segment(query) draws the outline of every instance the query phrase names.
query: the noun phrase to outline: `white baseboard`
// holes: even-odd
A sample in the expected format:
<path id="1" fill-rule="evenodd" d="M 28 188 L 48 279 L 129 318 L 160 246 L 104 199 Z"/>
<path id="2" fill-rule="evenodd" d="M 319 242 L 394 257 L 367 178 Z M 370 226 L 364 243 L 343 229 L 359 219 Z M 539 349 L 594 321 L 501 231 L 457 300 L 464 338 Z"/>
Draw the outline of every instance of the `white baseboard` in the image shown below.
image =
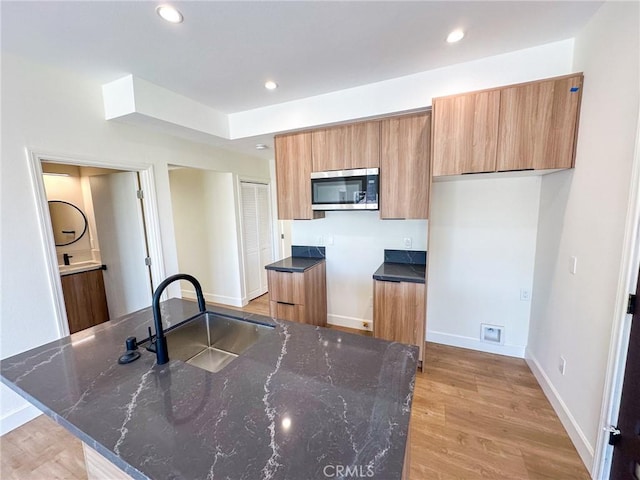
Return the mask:
<path id="1" fill-rule="evenodd" d="M 372 327 L 373 323 L 371 319 L 358 318 L 333 314 L 327 314 L 327 322 L 328 324 L 366 331 L 371 331 L 374 329 Z M 363 326 L 364 322 L 368 323 L 368 329 Z"/>
<path id="2" fill-rule="evenodd" d="M 594 459 L 594 449 L 586 437 L 573 416 L 537 360 L 527 348 L 526 355 L 526 361 L 541 387 L 572 441 L 588 471 L 591 473 Z"/>
<path id="3" fill-rule="evenodd" d="M 203 292 L 204 300 L 208 302 L 239 307 L 243 307 L 246 303 L 246 301 L 243 305 L 243 299 L 240 297 L 231 297 L 219 295 Z M 186 290 L 182 289 L 181 292 L 183 298 L 190 300 L 196 300 L 197 298 L 196 294 L 194 290 Z"/>
<path id="4" fill-rule="evenodd" d="M 506 344 L 502 345 L 496 345 L 481 341 L 474 338 L 427 330 L 426 340 L 432 342 L 452 346 L 470 349 L 487 353 L 491 353 L 520 358 L 524 358 L 525 354 L 525 347 L 522 346 Z"/>
<path id="5" fill-rule="evenodd" d="M 0 436 L 4 435 L 14 429 L 19 427 L 24 424 L 42 414 L 42 412 L 34 406 L 30 404 L 27 404 L 4 415 L 0 421 Z"/>

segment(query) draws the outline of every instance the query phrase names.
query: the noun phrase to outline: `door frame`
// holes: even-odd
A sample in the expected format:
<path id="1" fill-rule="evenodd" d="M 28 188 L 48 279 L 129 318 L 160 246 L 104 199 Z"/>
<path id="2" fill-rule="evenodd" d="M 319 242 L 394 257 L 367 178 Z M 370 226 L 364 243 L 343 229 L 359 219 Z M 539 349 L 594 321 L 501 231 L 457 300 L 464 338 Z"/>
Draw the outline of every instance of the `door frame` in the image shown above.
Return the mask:
<path id="1" fill-rule="evenodd" d="M 60 338 L 69 335 L 69 329 L 56 251 L 43 176 L 42 161 L 46 162 L 78 166 L 95 167 L 138 172 L 140 181 L 140 187 L 144 192 L 143 204 L 149 255 L 151 259 L 151 273 L 152 289 L 166 277 L 161 240 L 159 213 L 157 205 L 154 165 L 134 162 L 120 163 L 108 162 L 101 160 L 89 159 L 80 155 L 64 155 L 37 150 L 27 149 L 27 153 L 29 160 L 29 170 L 36 203 L 36 209 L 43 248 L 46 261 L 46 271 L 55 313 L 58 333 Z"/>
<path id="2" fill-rule="evenodd" d="M 611 425 L 616 425 L 618 420 L 631 323 L 633 315 L 626 313 L 628 296 L 635 293 L 640 265 L 640 113 L 639 111 L 636 135 L 636 140 L 632 164 L 629 198 L 627 209 L 626 221 L 615 308 L 612 326 L 599 425 L 599 429 L 591 472 L 592 478 L 609 479 L 613 452 L 613 447 L 608 444 L 609 434 L 606 429 Z"/>
<path id="3" fill-rule="evenodd" d="M 267 185 L 269 202 L 268 202 L 271 231 L 271 249 L 272 259 L 276 259 L 275 253 L 274 232 L 273 224 L 272 191 L 270 179 L 252 177 L 241 175 L 236 175 L 235 189 L 236 201 L 236 219 L 238 227 L 238 240 L 241 282 L 241 301 L 243 306 L 249 304 L 246 279 L 246 269 L 244 252 L 243 219 L 242 211 L 243 207 L 241 195 L 241 182 Z"/>

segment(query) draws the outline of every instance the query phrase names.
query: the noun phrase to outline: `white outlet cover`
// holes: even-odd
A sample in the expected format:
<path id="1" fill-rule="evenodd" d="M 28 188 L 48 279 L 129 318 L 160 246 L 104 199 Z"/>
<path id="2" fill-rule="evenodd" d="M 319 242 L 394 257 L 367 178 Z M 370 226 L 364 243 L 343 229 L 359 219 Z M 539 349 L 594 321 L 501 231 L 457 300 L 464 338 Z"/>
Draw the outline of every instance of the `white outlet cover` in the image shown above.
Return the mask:
<path id="1" fill-rule="evenodd" d="M 405 237 L 403 240 L 404 247 L 407 248 L 411 248 L 412 246 L 412 238 L 408 237 Z"/>

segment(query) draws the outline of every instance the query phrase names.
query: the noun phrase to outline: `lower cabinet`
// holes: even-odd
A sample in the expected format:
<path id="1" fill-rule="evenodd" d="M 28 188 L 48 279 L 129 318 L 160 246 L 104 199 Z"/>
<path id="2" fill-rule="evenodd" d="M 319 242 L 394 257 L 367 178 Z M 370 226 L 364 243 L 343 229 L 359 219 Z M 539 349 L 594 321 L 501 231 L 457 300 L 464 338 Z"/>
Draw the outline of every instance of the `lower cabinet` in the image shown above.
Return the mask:
<path id="1" fill-rule="evenodd" d="M 374 280 L 374 292 L 373 329 L 374 337 L 386 340 L 419 346 L 419 363 L 422 367 L 424 355 L 426 317 L 426 285 L 421 283 L 384 281 L 380 280 Z"/>
<path id="2" fill-rule="evenodd" d="M 109 316 L 107 304 L 102 270 L 98 269 L 85 272 L 61 276 L 62 286 L 70 333 L 74 333 L 99 324 L 109 320 Z"/>
<path id="3" fill-rule="evenodd" d="M 319 326 L 327 326 L 326 275 L 325 260 L 302 272 L 293 272 L 268 270 L 268 284 L 270 304 L 270 316 L 276 318 Z"/>

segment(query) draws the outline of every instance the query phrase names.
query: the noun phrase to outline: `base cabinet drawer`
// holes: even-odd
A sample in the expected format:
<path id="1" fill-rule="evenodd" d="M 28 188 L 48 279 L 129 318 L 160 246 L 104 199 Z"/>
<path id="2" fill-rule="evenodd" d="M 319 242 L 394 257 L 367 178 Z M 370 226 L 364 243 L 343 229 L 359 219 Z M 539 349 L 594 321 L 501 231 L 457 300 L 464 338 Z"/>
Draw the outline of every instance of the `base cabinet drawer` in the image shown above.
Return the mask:
<path id="1" fill-rule="evenodd" d="M 276 302 L 270 301 L 270 312 L 272 317 L 285 320 L 292 321 L 300 322 L 304 321 L 305 317 L 305 307 L 302 305 L 298 305 L 286 303 Z"/>
<path id="2" fill-rule="evenodd" d="M 268 270 L 268 285 L 270 305 L 270 316 L 274 318 L 320 326 L 327 326 L 326 272 L 325 261 L 321 261 L 303 272 L 291 272 Z"/>
<path id="3" fill-rule="evenodd" d="M 305 304 L 304 291 L 304 272 L 289 272 L 268 270 L 268 288 L 271 301 L 303 305 Z"/>

